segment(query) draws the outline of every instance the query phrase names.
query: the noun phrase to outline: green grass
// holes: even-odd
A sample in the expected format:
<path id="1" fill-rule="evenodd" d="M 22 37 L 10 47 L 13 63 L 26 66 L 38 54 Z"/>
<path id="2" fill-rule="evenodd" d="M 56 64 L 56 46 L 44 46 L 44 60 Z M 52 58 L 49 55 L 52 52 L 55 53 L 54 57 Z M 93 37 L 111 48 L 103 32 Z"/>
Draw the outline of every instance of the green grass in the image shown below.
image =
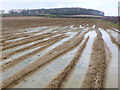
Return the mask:
<path id="1" fill-rule="evenodd" d="M 106 21 L 107 23 L 113 25 L 113 26 L 117 26 L 120 25 L 119 23 L 115 23 L 110 21 Z"/>

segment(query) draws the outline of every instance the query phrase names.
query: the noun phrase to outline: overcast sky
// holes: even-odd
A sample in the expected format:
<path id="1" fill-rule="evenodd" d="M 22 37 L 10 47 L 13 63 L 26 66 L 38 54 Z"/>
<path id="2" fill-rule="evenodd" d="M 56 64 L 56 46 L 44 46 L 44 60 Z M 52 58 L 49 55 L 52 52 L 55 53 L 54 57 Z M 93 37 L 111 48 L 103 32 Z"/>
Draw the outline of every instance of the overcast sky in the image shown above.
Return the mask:
<path id="1" fill-rule="evenodd" d="M 100 10 L 104 12 L 106 16 L 117 16 L 118 14 L 118 4 L 119 0 L 9 0 L 9 3 L 8 0 L 0 0 L 0 4 L 1 4 L 0 6 L 3 6 L 1 7 L 3 10 L 18 9 L 35 9 L 39 8 L 37 9 L 44 8 L 55 8 L 70 7 L 76 7 L 87 8 Z"/>

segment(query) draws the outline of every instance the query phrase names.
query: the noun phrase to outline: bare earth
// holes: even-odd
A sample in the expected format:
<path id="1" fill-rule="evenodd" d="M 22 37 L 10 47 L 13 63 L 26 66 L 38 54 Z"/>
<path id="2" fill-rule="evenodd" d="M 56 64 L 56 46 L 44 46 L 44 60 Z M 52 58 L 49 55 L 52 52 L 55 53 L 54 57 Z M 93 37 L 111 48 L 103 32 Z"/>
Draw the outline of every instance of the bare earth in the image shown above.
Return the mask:
<path id="1" fill-rule="evenodd" d="M 118 35 L 120 34 L 119 30 L 117 30 L 117 27 L 110 24 L 105 21 L 97 19 L 91 19 L 69 18 L 52 18 L 30 17 L 7 17 L 2 19 L 3 24 L 1 40 L 0 41 L 1 45 L 0 47 L 2 56 L 0 58 L 0 63 L 1 69 L 0 73 L 2 76 L 1 80 L 0 80 L 2 84 L 2 88 L 78 88 L 118 88 L 118 53 L 120 49 L 120 43 L 118 39 Z"/>

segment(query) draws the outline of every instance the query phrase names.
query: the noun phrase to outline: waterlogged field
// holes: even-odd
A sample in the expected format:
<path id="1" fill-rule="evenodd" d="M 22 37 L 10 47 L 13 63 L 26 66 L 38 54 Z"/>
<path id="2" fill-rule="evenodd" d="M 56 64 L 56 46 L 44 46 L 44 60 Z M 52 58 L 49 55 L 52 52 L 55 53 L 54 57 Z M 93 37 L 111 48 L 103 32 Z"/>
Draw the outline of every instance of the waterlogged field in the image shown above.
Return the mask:
<path id="1" fill-rule="evenodd" d="M 118 53 L 120 49 L 120 43 L 118 37 L 120 33 L 118 29 L 114 26 L 110 25 L 105 22 L 101 20 L 83 19 L 56 19 L 38 18 L 32 17 L 34 18 L 19 18 L 3 18 L 3 22 L 2 37 L 0 42 L 1 44 L 0 48 L 1 48 L 0 66 L 3 68 L 0 72 L 2 76 L 0 80 L 2 84 L 2 88 L 118 88 Z"/>

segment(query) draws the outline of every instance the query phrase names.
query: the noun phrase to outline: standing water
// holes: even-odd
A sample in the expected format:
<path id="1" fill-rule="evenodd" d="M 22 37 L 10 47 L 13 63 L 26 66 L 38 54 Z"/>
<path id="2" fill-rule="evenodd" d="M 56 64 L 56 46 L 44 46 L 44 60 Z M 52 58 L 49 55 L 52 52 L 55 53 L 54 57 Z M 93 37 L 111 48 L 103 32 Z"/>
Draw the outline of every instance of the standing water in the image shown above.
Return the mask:
<path id="1" fill-rule="evenodd" d="M 90 59 L 91 54 L 90 56 L 91 52 L 92 54 L 92 47 L 94 40 L 94 39 L 96 36 L 96 32 L 95 31 L 92 31 L 88 32 L 85 36 L 86 39 L 89 35 L 90 37 L 90 39 L 89 39 L 86 47 L 82 54 L 82 55 L 79 61 L 76 66 L 74 71 L 73 71 L 72 75 L 65 86 L 65 88 L 80 88 L 83 81 L 85 75 L 87 71 L 88 66 Z M 85 40 L 84 38 L 83 42 Z"/>
<path id="2" fill-rule="evenodd" d="M 16 65 L 11 67 L 12 68 L 9 68 L 1 74 L 4 76 L 2 78 L 3 80 L 11 76 L 17 72 L 15 71 L 18 71 L 26 67 L 28 67 L 26 66 L 32 63 L 39 58 L 45 54 L 49 51 L 56 47 L 60 45 L 66 41 L 72 38 L 77 34 L 75 33 L 71 33 L 71 36 L 61 40 L 61 41 L 58 42 L 49 47 L 35 55 L 23 61 Z"/>
<path id="3" fill-rule="evenodd" d="M 67 65 L 70 63 L 71 59 L 74 55 L 78 49 L 80 47 L 78 47 L 73 50 L 69 52 L 63 56 L 62 56 L 54 61 L 55 62 L 49 63 L 49 64 L 42 68 L 37 70 L 36 72 L 31 75 L 26 77 L 20 81 L 21 82 L 12 87 L 17 88 L 19 87 L 24 88 L 44 88 L 57 74 L 63 70 L 66 66 Z"/>
<path id="4" fill-rule="evenodd" d="M 106 81 L 105 88 L 118 88 L 118 47 L 114 44 L 112 42 L 109 35 L 107 35 L 109 34 L 102 29 L 100 27 L 99 29 L 102 34 L 102 37 L 104 40 L 107 46 L 110 50 L 112 57 L 112 58 L 109 64 L 106 77 Z"/>

